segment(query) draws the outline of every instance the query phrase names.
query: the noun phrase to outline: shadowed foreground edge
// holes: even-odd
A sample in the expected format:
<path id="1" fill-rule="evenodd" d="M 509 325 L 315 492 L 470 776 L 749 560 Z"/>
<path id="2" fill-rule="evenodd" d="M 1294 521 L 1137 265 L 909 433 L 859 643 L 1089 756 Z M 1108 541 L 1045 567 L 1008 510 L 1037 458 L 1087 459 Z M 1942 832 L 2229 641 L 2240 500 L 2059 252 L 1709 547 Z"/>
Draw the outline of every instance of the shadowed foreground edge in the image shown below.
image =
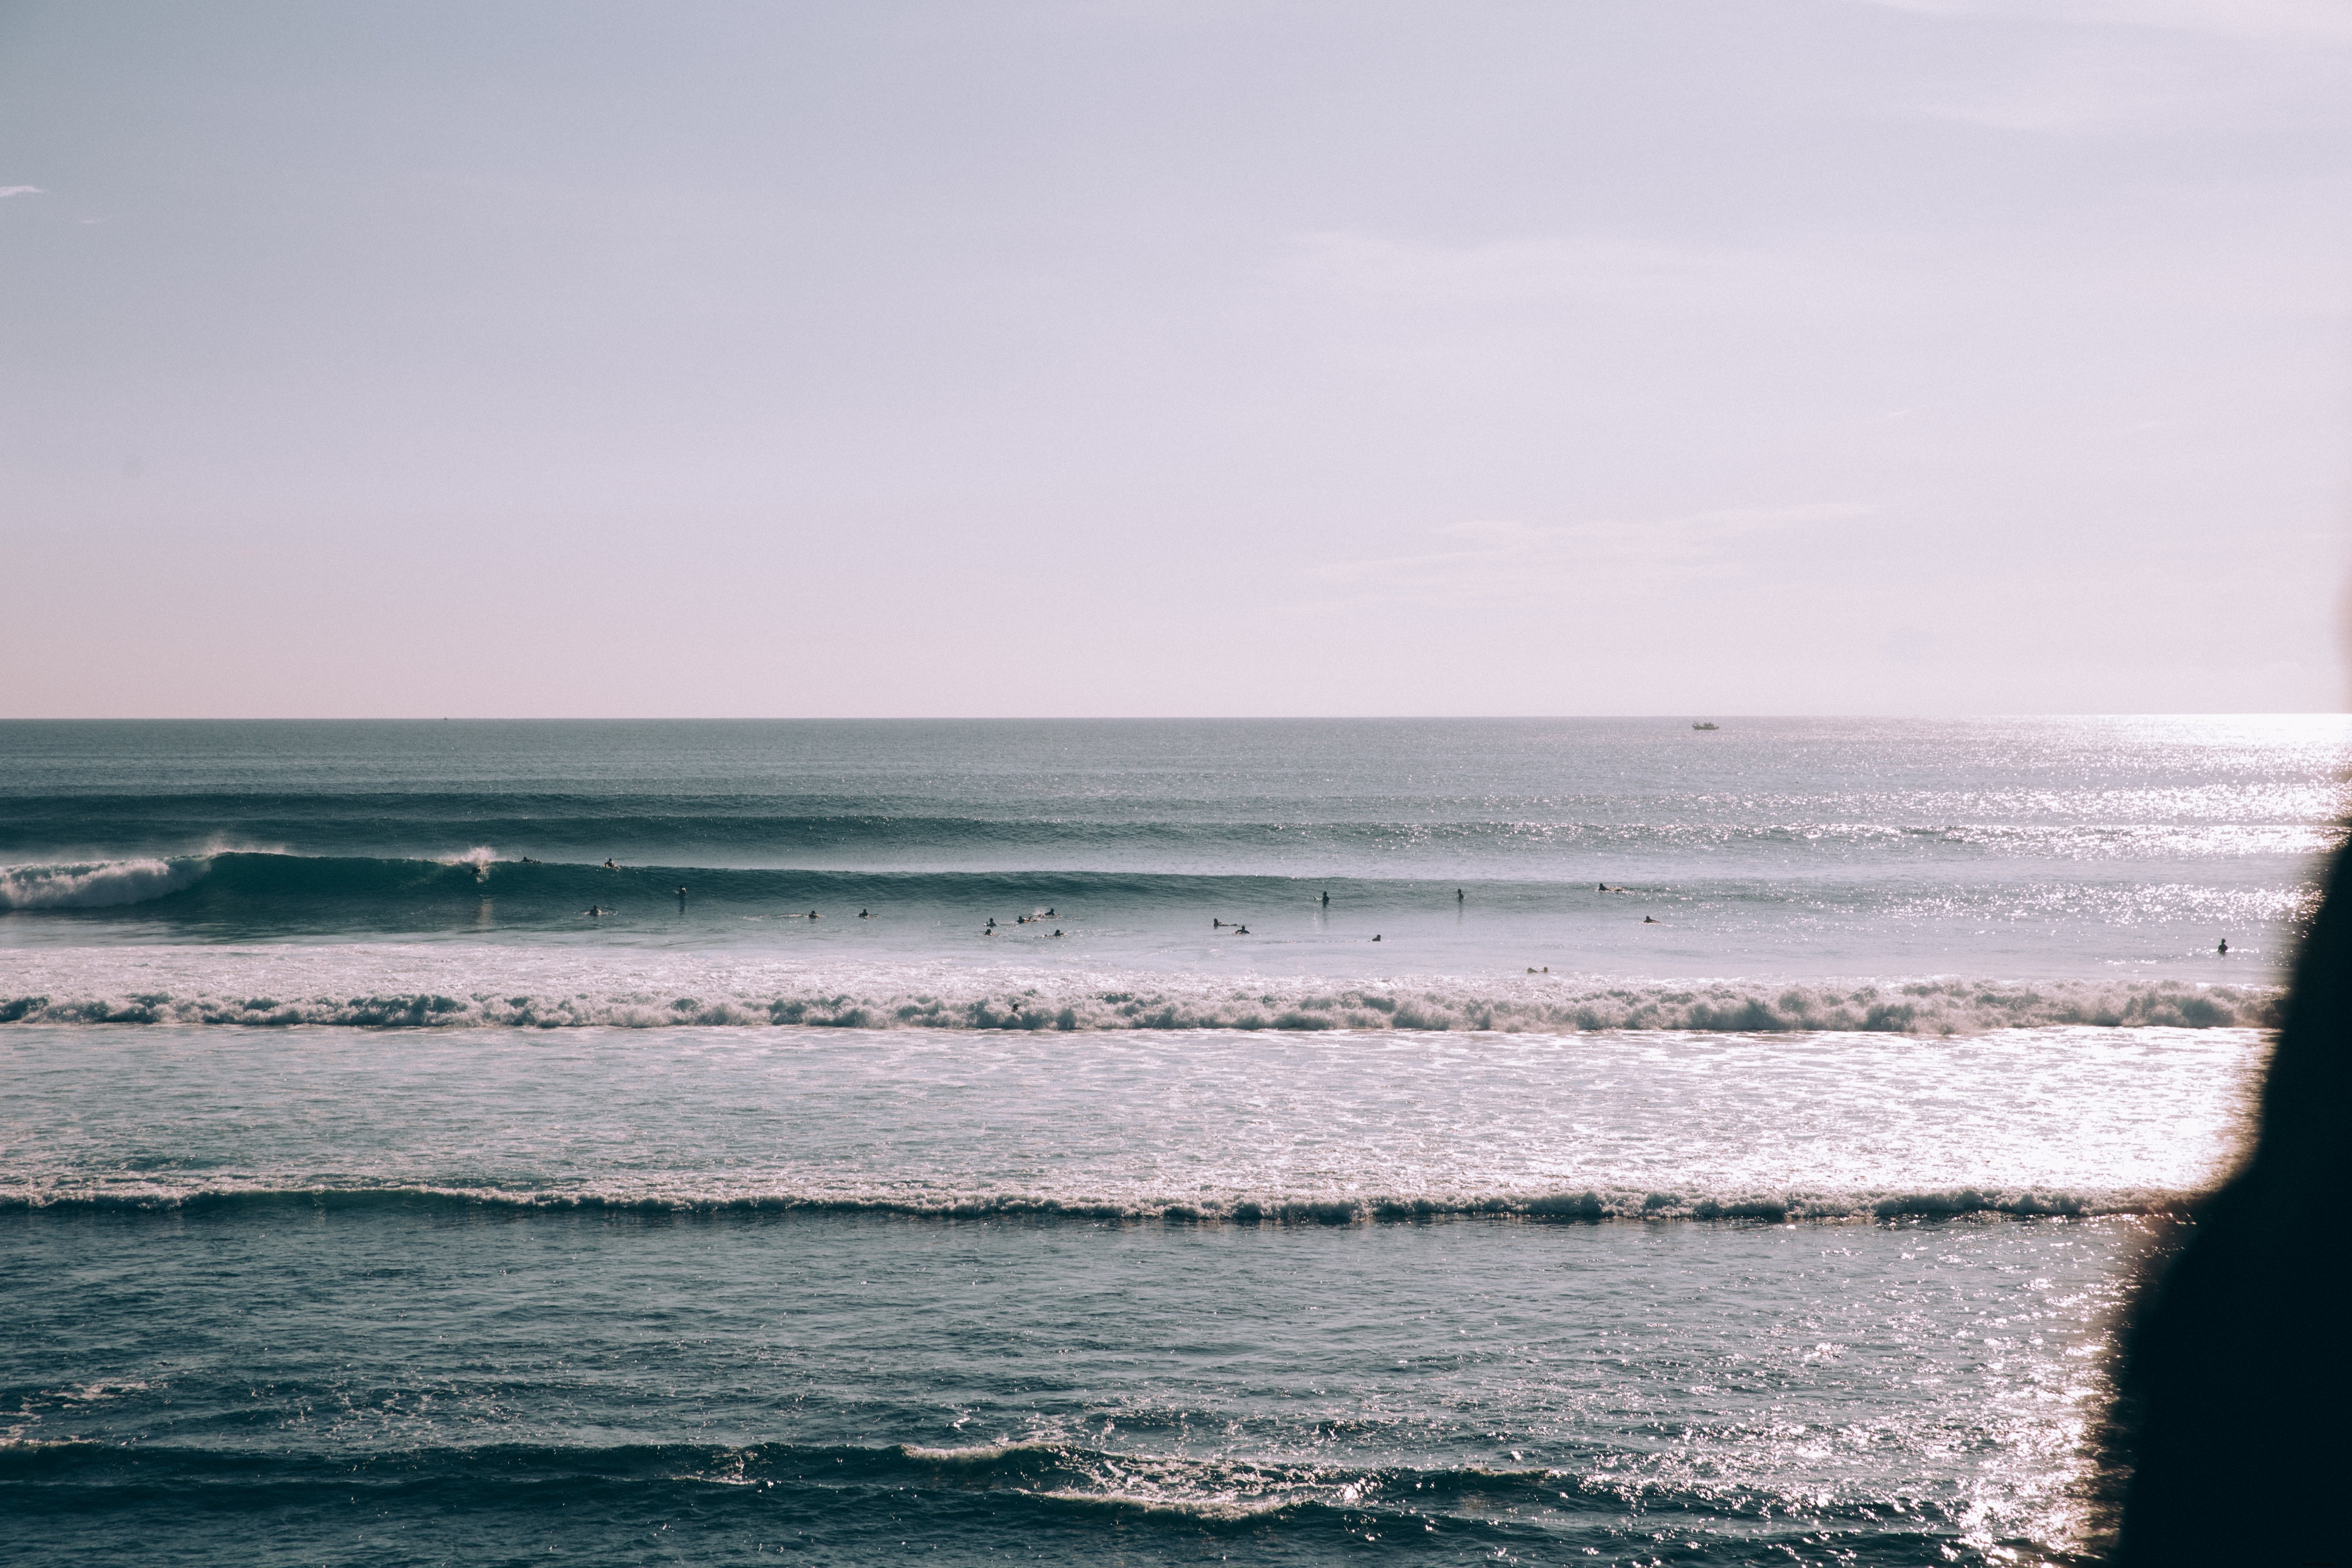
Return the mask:
<path id="1" fill-rule="evenodd" d="M 2127 1568 L 2197 1563 L 2352 1563 L 2352 1520 L 2340 1506 L 2352 1473 L 2352 1265 L 2338 1232 L 2341 1205 L 2352 1174 L 2352 850 L 2332 865 L 2324 901 L 2299 953 L 2283 1026 L 2263 1085 L 2255 1147 L 2238 1172 L 2200 1206 L 2185 1244 L 2143 1289 L 2123 1354 L 2113 1427 L 2114 1459 L 2128 1467 L 2115 1561 Z"/>

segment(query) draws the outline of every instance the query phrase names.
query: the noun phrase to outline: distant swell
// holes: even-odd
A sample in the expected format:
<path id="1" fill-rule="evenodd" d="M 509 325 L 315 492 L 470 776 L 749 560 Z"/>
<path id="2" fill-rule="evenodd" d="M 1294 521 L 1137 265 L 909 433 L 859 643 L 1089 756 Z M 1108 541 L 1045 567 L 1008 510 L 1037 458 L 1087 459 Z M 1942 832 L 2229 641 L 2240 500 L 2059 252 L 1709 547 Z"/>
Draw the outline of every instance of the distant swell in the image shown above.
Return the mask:
<path id="1" fill-rule="evenodd" d="M 250 991 L 187 986 L 0 994 L 0 1024 L 306 1026 L 409 1028 L 730 1026 L 952 1030 L 1416 1030 L 1570 1033 L 1612 1030 L 1746 1033 L 1814 1031 L 1952 1035 L 2051 1026 L 2208 1028 L 2276 1026 L 2282 994 L 2273 987 L 2112 981 L 2025 984 L 1937 979 L 1890 983 L 1611 982 L 1567 978 L 1421 979 L 1368 983 L 1139 975 L 1106 987 L 1102 977 L 1005 976 L 974 970 L 903 990 L 857 980 L 779 988 L 696 986 L 692 991 L 548 986 L 484 975 L 473 985 Z"/>

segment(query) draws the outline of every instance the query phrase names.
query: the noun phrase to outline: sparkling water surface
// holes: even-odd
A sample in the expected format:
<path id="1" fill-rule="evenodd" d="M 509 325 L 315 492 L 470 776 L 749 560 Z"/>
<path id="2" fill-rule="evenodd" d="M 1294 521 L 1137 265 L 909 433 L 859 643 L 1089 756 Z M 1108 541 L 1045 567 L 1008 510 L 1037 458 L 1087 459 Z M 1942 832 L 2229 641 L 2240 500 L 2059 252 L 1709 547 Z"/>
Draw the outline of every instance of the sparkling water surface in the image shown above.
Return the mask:
<path id="1" fill-rule="evenodd" d="M 2185 1200 L 2233 1159 L 2318 856 L 2338 841 L 2340 718 L 1968 721 L 1587 721 L 961 724 L 0 724 L 0 1504 L 16 1559 L 310 1563 L 981 1561 L 2007 1563 L 2077 1561 L 2099 1541 L 2092 1435 L 2124 1282 Z"/>

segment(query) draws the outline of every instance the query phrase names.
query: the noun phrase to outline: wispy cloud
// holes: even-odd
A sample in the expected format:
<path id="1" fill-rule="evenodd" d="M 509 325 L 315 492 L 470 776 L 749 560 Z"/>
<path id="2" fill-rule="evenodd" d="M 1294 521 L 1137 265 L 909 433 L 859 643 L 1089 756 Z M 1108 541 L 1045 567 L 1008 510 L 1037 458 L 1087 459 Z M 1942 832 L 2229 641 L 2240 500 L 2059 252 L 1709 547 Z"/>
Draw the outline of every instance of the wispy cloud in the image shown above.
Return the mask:
<path id="1" fill-rule="evenodd" d="M 1751 280 L 1759 270 L 1777 267 L 1777 258 L 1751 253 L 1609 237 L 1538 236 L 1454 246 L 1418 243 L 1364 232 L 1335 231 L 1297 236 L 1274 266 L 1277 278 L 1322 289 L 1406 298 L 1430 303 L 1516 300 L 1565 295 L 1681 296 Z"/>
<path id="2" fill-rule="evenodd" d="M 1857 0 L 1862 4 L 1926 15 L 2206 34 L 2241 38 L 2352 43 L 2352 7 L 2338 0 Z"/>
<path id="3" fill-rule="evenodd" d="M 11 186 L 0 186 L 0 199 L 29 194 L 47 194 L 42 188 L 31 185 L 13 185 Z"/>
<path id="4" fill-rule="evenodd" d="M 1314 576 L 1347 601 L 1368 604 L 1415 603 L 1461 608 L 1548 600 L 1579 593 L 1615 596 L 1664 591 L 1704 580 L 1737 577 L 1766 537 L 1814 524 L 1866 517 L 1874 509 L 1854 503 L 1823 502 L 1777 507 L 1725 509 L 1670 519 L 1596 521 L 1556 525 L 1532 525 L 1510 520 L 1462 522 L 1435 530 L 1453 548 L 1321 566 Z"/>
<path id="5" fill-rule="evenodd" d="M 2345 120 L 2343 78 L 2352 40 L 2352 5 L 2343 0 L 1853 0 L 1867 6 L 1970 24 L 1988 38 L 1995 23 L 2007 39 L 2006 63 L 1894 106 L 1934 118 L 2014 132 L 2063 133 L 2181 132 L 2193 130 L 2242 130 Z"/>

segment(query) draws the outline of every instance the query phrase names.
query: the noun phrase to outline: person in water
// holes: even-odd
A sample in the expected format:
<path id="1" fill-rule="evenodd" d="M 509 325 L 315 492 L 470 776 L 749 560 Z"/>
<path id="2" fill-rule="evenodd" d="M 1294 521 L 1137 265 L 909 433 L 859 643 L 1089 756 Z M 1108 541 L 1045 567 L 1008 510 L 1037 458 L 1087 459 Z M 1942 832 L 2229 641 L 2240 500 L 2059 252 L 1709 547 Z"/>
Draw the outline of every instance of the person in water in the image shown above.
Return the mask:
<path id="1" fill-rule="evenodd" d="M 604 911 L 600 907 L 593 905 L 583 912 L 589 917 L 600 917 Z"/>
<path id="2" fill-rule="evenodd" d="M 614 859 L 609 858 L 604 863 L 604 868 L 611 869 L 618 869 Z"/>
<path id="3" fill-rule="evenodd" d="M 2217 950 L 2219 955 L 2227 956 L 2230 950 L 2226 938 L 2222 938 L 2219 943 Z"/>
<path id="4" fill-rule="evenodd" d="M 1235 934 L 1244 935 L 1250 934 L 1249 928 L 1244 924 L 1240 924 L 1235 929 Z"/>
<path id="5" fill-rule="evenodd" d="M 1456 892 L 1457 904 L 1464 902 L 1465 896 L 1463 889 L 1457 888 Z"/>
<path id="6" fill-rule="evenodd" d="M 866 919 L 870 918 L 870 911 L 862 908 L 859 912 L 857 918 L 862 919 Z"/>
<path id="7" fill-rule="evenodd" d="M 1327 889 L 1320 894 L 1320 904 L 1327 909 L 1330 901 L 1330 897 Z"/>
<path id="8" fill-rule="evenodd" d="M 1658 923 L 1653 916 L 1644 915 L 1643 923 Z"/>
<path id="9" fill-rule="evenodd" d="M 817 910 L 812 910 L 807 914 L 805 918 L 811 921 L 815 921 L 821 918 Z"/>
<path id="10" fill-rule="evenodd" d="M 1381 934 L 1376 933 L 1370 940 L 1375 942 L 1381 942 L 1382 939 Z"/>
<path id="11" fill-rule="evenodd" d="M 1060 938 L 1064 936 L 1064 932 L 1061 929 L 1057 928 L 1051 933 L 1054 938 Z"/>

